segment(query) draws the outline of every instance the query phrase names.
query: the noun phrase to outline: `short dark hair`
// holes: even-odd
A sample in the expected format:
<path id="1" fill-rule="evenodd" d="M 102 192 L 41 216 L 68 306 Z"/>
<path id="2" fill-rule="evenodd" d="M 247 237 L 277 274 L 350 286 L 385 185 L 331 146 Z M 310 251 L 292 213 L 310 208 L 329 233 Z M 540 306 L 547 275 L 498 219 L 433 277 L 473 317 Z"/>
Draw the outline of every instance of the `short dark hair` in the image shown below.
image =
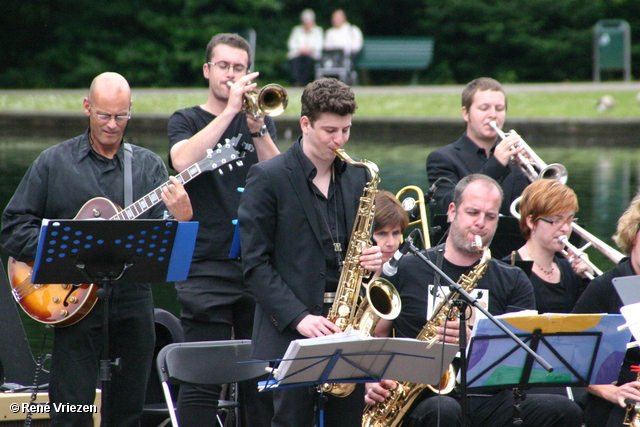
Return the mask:
<path id="1" fill-rule="evenodd" d="M 507 96 L 502 85 L 495 79 L 486 77 L 482 77 L 473 80 L 467 84 L 462 93 L 462 106 L 469 112 L 475 93 L 479 91 L 484 91 L 488 90 L 502 92 L 505 98 L 505 110 L 507 106 Z"/>
<path id="2" fill-rule="evenodd" d="M 404 209 L 398 199 L 390 191 L 380 190 L 375 196 L 374 232 L 381 228 L 398 226 L 403 233 L 409 224 L 408 214 Z"/>
<path id="3" fill-rule="evenodd" d="M 301 116 L 306 116 L 312 125 L 317 120 L 322 113 L 333 113 L 342 116 L 353 114 L 357 108 L 355 99 L 355 95 L 350 87 L 344 83 L 334 78 L 322 78 L 308 84 L 305 88 L 302 95 L 301 100 L 302 107 L 301 112 Z"/>
<path id="4" fill-rule="evenodd" d="M 210 41 L 207 46 L 206 51 L 206 57 L 205 62 L 210 62 L 212 58 L 214 48 L 218 45 L 221 44 L 227 45 L 236 48 L 241 49 L 246 51 L 248 55 L 248 62 L 247 67 L 250 69 L 252 62 L 251 46 L 244 38 L 237 34 L 233 33 L 221 33 L 214 36 Z"/>
<path id="5" fill-rule="evenodd" d="M 456 185 L 454 189 L 454 193 L 453 202 L 457 209 L 463 200 L 463 193 L 466 188 L 470 184 L 475 181 L 483 181 L 486 186 L 495 186 L 498 190 L 500 194 L 501 202 L 503 198 L 503 191 L 499 184 L 492 178 L 486 175 L 482 174 L 470 174 L 461 179 Z"/>

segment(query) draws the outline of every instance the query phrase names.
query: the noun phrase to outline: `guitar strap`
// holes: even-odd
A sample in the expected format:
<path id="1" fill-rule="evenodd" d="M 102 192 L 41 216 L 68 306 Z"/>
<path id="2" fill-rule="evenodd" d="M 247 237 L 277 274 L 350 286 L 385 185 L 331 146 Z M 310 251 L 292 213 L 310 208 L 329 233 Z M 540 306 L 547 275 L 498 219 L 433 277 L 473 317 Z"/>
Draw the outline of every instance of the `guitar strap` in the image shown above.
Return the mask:
<path id="1" fill-rule="evenodd" d="M 133 203 L 132 172 L 132 148 L 130 144 L 124 141 L 124 181 L 124 206 L 129 206 Z"/>

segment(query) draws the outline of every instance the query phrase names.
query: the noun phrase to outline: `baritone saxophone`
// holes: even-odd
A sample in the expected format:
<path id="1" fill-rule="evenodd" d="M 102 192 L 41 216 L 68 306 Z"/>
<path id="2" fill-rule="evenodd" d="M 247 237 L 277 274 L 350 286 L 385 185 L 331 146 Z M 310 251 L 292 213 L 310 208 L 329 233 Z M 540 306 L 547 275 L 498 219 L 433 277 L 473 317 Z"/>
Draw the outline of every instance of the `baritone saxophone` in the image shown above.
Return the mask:
<path id="1" fill-rule="evenodd" d="M 431 385 L 408 382 L 397 382 L 395 389 L 390 390 L 391 394 L 385 401 L 366 406 L 362 417 L 362 427 L 393 427 L 400 426 L 406 413 L 412 406 L 416 398 L 422 393 L 425 388 L 429 388 L 433 392 L 439 394 L 449 394 L 455 386 L 455 370 L 451 364 L 438 385 Z M 451 302 L 457 298 L 459 294 L 455 293 L 448 298 L 442 300 L 434 310 L 433 314 L 415 339 L 433 343 L 437 340 L 436 329 L 452 318 L 457 318 L 459 314 L 457 307 L 452 307 Z M 476 287 L 477 281 L 485 274 L 492 253 L 488 247 L 483 247 L 480 237 L 476 236 L 475 245 L 483 254 L 481 260 L 468 275 L 463 275 L 459 278 L 458 282 L 465 291 L 470 292 Z"/>
<path id="2" fill-rule="evenodd" d="M 360 264 L 360 257 L 362 250 L 371 245 L 371 234 L 373 225 L 375 196 L 380 180 L 377 164 L 366 160 L 356 161 L 346 154 L 341 148 L 335 151 L 340 159 L 354 166 L 367 169 L 370 179 L 365 188 L 360 200 L 349 244 L 343 265 L 334 301 L 326 317 L 344 331 L 356 330 L 364 337 L 372 335 L 376 325 L 381 318 L 392 320 L 399 315 L 401 305 L 399 294 L 393 285 L 385 279 L 377 278 L 370 282 L 367 288 L 366 296 L 359 305 L 362 280 L 370 276 L 371 272 L 363 268 Z M 346 397 L 355 389 L 355 383 L 327 383 L 320 386 L 321 391 L 339 397 Z"/>

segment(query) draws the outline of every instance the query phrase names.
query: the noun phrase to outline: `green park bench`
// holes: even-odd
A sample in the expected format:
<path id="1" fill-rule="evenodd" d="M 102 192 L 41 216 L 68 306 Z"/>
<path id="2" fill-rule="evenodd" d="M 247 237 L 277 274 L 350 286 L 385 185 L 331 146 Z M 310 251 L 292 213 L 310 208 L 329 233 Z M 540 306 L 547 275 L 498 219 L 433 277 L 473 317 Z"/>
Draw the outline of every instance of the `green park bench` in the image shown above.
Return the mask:
<path id="1" fill-rule="evenodd" d="M 411 84 L 417 84 L 418 75 L 420 71 L 427 69 L 432 62 L 433 56 L 434 39 L 431 37 L 411 37 L 390 36 L 386 37 L 365 37 L 362 49 L 357 60 L 357 70 L 410 70 L 414 71 L 411 79 Z"/>

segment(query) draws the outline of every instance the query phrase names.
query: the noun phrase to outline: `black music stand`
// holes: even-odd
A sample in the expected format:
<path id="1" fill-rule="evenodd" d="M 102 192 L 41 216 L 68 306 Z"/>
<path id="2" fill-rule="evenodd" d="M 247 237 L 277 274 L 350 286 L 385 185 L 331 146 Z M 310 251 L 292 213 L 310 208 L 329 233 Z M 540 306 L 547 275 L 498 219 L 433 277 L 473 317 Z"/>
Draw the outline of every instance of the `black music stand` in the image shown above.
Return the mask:
<path id="1" fill-rule="evenodd" d="M 406 338 L 361 338 L 356 331 L 348 334 L 342 334 L 313 338 L 309 338 L 292 341 L 280 364 L 261 388 L 262 392 L 284 388 L 331 383 L 351 383 L 378 382 L 383 378 L 401 381 L 435 384 L 441 380 L 439 366 L 449 366 L 459 348 L 455 345 L 438 343 L 427 349 L 427 342 Z M 323 413 L 321 409 L 320 416 L 322 420 Z M 320 397 L 322 401 L 322 390 Z"/>
<path id="2" fill-rule="evenodd" d="M 110 391 L 111 367 L 119 367 L 119 359 L 113 362 L 109 359 L 109 313 L 108 298 L 113 283 L 159 283 L 169 281 L 184 280 L 187 276 L 195 244 L 198 222 L 179 222 L 175 220 L 53 220 L 43 219 L 32 278 L 33 284 L 52 283 L 94 283 L 99 287 L 98 296 L 103 301 L 103 346 L 100 364 L 100 376 L 102 387 L 102 425 L 108 427 L 110 423 L 110 411 L 108 397 Z"/>
<path id="3" fill-rule="evenodd" d="M 628 331 L 620 332 L 616 328 L 625 322 L 623 316 L 610 314 L 543 314 L 504 317 L 497 320 L 528 344 L 530 348 L 554 366 L 553 373 L 543 369 L 535 360 L 494 324 L 486 319 L 480 319 L 472 334 L 468 350 L 467 379 L 467 388 L 482 392 L 499 388 L 509 388 L 514 390 L 515 408 L 515 420 L 519 418 L 519 401 L 526 399 L 525 389 L 534 386 L 587 386 L 591 384 L 606 384 L 615 381 L 625 353 L 625 345 L 631 336 Z"/>

